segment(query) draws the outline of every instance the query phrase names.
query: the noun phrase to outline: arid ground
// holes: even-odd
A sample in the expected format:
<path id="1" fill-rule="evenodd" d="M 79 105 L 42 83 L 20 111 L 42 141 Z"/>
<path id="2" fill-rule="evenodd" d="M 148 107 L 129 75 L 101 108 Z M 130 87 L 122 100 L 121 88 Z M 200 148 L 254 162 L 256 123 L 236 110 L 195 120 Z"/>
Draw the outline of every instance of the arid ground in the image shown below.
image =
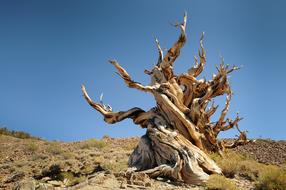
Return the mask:
<path id="1" fill-rule="evenodd" d="M 217 176 L 211 177 L 209 182 L 203 186 L 192 186 L 162 178 L 152 179 L 145 175 L 136 175 L 126 172 L 128 160 L 128 157 L 138 142 L 139 137 L 123 138 L 111 138 L 107 136 L 99 140 L 93 139 L 77 142 L 66 142 L 46 141 L 34 138 L 18 138 L 8 135 L 0 135 L 0 189 L 89 189 L 194 189 L 215 189 L 220 185 L 225 186 L 229 185 L 229 189 L 263 189 L 264 178 L 270 170 L 272 174 L 278 172 L 277 177 L 283 181 L 286 175 L 285 169 L 286 151 L 286 141 L 261 140 L 239 147 L 226 153 L 225 158 L 221 158 L 218 154 L 211 155 L 217 162 L 224 172 L 224 176 Z"/>

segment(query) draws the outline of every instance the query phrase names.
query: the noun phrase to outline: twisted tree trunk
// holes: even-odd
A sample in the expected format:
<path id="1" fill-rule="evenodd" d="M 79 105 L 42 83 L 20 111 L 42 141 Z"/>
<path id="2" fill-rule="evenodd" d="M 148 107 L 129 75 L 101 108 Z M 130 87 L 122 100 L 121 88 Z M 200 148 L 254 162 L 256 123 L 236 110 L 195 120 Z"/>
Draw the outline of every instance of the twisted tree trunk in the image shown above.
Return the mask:
<path id="1" fill-rule="evenodd" d="M 127 118 L 132 119 L 135 124 L 147 129 L 146 135 L 142 136 L 138 145 L 130 156 L 128 165 L 136 172 L 143 172 L 154 178 L 159 176 L 181 181 L 191 184 L 200 184 L 204 182 L 208 179 L 209 174 L 220 174 L 222 171 L 213 160 L 208 157 L 208 151 L 217 152 L 221 153 L 225 148 L 232 147 L 249 142 L 246 138 L 246 133 L 239 130 L 237 124 L 242 119 L 238 116 L 233 120 L 229 119 L 225 119 L 229 106 L 232 94 L 228 80 L 227 75 L 233 71 L 240 68 L 234 66 L 230 68 L 222 62 L 217 69 L 218 73 L 209 81 L 196 79 L 203 71 L 206 61 L 206 53 L 203 46 L 203 34 L 200 40 L 199 61 L 195 56 L 195 63 L 193 67 L 189 69 L 187 73 L 176 75 L 173 72 L 173 65 L 176 58 L 180 55 L 180 51 L 186 41 L 186 35 L 185 31 L 187 18 L 185 14 L 183 23 L 176 25 L 181 31 L 179 38 L 164 56 L 161 48 L 157 39 L 156 42 L 159 53 L 158 63 L 151 71 L 145 70 L 146 74 L 150 75 L 151 79 L 151 85 L 145 86 L 132 80 L 130 76 L 114 59 L 109 62 L 114 65 L 120 75 L 128 87 L 137 89 L 152 94 L 157 102 L 156 106 L 147 112 L 139 108 L 133 108 L 127 111 L 113 112 L 111 107 L 102 103 L 95 103 L 89 96 L 84 86 L 82 86 L 83 95 L 88 103 L 95 109 L 103 115 L 106 122 L 112 124 Z M 219 133 L 233 128 L 235 125 L 241 134 L 237 140 L 231 144 L 227 144 L 217 138 Z M 211 122 L 211 117 L 217 109 L 212 100 L 216 97 L 226 94 L 226 103 L 217 122 Z M 211 106 L 207 108 L 211 101 Z"/>

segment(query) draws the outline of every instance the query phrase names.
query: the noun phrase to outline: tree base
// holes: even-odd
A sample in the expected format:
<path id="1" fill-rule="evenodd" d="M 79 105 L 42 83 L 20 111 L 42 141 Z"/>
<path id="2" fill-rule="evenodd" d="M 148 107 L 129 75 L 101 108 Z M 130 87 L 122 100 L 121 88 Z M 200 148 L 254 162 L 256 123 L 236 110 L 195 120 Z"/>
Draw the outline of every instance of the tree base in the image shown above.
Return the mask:
<path id="1" fill-rule="evenodd" d="M 170 179 L 176 181 L 182 181 L 189 184 L 194 184 L 198 185 L 206 182 L 210 174 L 221 174 L 221 170 L 214 161 L 209 158 L 205 153 L 191 143 L 183 136 L 169 129 L 155 126 L 156 127 L 148 127 L 146 134 L 140 138 L 139 143 L 130 156 L 129 161 L 129 167 L 133 168 L 135 172 L 146 173 L 149 177 L 154 178 L 161 177 Z"/>

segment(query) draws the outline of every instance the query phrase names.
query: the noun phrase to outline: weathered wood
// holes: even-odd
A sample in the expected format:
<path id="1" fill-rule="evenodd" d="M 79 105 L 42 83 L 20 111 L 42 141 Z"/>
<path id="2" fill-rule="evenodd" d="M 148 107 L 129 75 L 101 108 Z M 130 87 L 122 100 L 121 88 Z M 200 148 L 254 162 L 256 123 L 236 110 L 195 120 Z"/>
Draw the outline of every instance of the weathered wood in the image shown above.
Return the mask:
<path id="1" fill-rule="evenodd" d="M 151 93 L 155 98 L 157 105 L 148 111 L 145 111 L 139 108 L 133 108 L 127 111 L 113 112 L 110 106 L 99 103 L 95 103 L 89 96 L 84 86 L 82 86 L 83 96 L 90 105 L 104 116 L 104 120 L 108 123 L 115 123 L 127 118 L 132 119 L 134 123 L 139 125 L 147 130 L 146 134 L 142 136 L 139 143 L 130 156 L 128 163 L 132 171 L 144 173 L 155 179 L 159 176 L 192 184 L 200 184 L 205 182 L 210 174 L 220 174 L 221 170 L 214 161 L 207 156 L 210 151 L 221 152 L 226 148 L 231 148 L 249 142 L 246 137 L 246 131 L 241 131 L 238 127 L 238 122 L 242 119 L 238 116 L 233 120 L 226 117 L 230 104 L 232 94 L 227 75 L 232 72 L 239 69 L 236 65 L 231 68 L 224 64 L 223 58 L 221 63 L 217 68 L 217 74 L 213 75 L 212 80 L 201 79 L 197 79 L 204 69 L 206 62 L 206 52 L 203 45 L 204 32 L 200 40 L 200 46 L 198 55 L 199 59 L 195 57 L 195 65 L 187 71 L 189 72 L 179 75 L 175 75 L 173 71 L 174 62 L 179 56 L 186 41 L 186 27 L 187 17 L 185 13 L 183 23 L 175 25 L 180 28 L 181 33 L 178 39 L 165 55 L 157 39 L 155 40 L 159 54 L 157 63 L 152 70 L 144 70 L 151 78 L 151 84 L 146 86 L 132 80 L 131 76 L 127 72 L 117 61 L 111 59 L 110 63 L 116 68 L 118 73 L 124 81 L 127 86 L 141 91 Z M 237 140 L 232 143 L 228 144 L 218 139 L 219 132 L 232 129 L 235 125 L 240 134 Z M 217 122 L 212 122 L 211 117 L 216 111 L 218 106 L 214 104 L 213 98 L 226 94 L 226 103 Z"/>

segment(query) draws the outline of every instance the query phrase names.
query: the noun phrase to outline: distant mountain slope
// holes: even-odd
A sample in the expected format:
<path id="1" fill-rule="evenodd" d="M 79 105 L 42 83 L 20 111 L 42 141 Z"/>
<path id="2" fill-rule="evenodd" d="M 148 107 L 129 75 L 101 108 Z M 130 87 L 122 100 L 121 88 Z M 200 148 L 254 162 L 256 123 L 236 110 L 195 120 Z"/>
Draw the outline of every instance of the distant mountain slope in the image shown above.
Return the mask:
<path id="1" fill-rule="evenodd" d="M 40 138 L 32 136 L 28 133 L 22 131 L 18 131 L 10 130 L 9 129 L 5 127 L 1 127 L 0 130 L 0 135 L 12 136 L 17 138 L 26 139 L 36 139 L 40 140 Z"/>

